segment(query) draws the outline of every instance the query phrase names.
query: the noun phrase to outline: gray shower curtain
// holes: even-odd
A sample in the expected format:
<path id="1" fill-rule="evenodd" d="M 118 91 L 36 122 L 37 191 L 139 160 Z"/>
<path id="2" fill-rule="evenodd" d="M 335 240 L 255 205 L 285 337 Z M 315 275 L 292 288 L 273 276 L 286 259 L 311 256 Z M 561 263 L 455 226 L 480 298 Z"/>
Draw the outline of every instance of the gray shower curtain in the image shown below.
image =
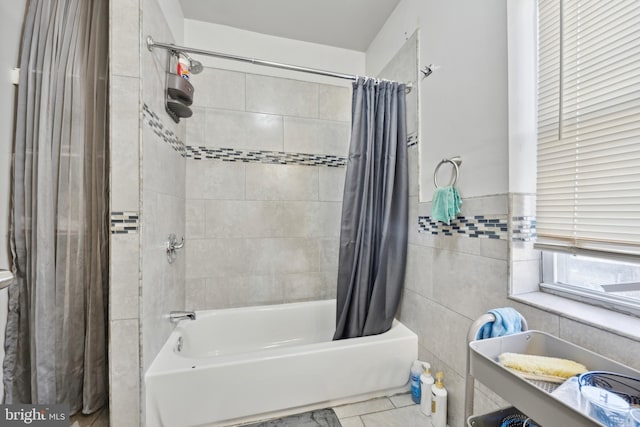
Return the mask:
<path id="1" fill-rule="evenodd" d="M 9 290 L 9 310 L 6 330 L 4 372 L 5 403 L 68 404 L 71 412 L 92 412 L 107 404 L 107 342 L 108 224 L 107 102 L 108 38 L 108 0 L 30 0 L 23 32 L 12 178 L 11 241 L 15 279 Z"/>
<path id="2" fill-rule="evenodd" d="M 343 200 L 340 241 L 337 298 L 336 329 L 334 340 L 378 334 L 389 330 L 399 305 L 405 273 L 408 230 L 408 181 L 405 84 L 361 78 L 353 84 L 352 115 L 352 129 Z"/>

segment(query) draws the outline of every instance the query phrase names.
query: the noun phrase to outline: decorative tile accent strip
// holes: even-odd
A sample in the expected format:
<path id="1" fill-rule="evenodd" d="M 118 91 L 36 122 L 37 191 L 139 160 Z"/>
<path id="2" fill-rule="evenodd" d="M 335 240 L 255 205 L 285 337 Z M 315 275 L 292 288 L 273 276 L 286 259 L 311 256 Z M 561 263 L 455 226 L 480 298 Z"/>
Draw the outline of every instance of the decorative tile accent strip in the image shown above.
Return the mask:
<path id="1" fill-rule="evenodd" d="M 441 222 L 432 220 L 430 216 L 418 216 L 419 232 L 431 233 L 433 235 L 444 235 L 448 236 L 459 235 L 472 238 L 502 239 L 504 240 L 508 239 L 508 229 L 507 216 L 497 215 L 491 218 L 486 218 L 482 215 L 472 217 L 458 216 L 448 225 Z"/>
<path id="2" fill-rule="evenodd" d="M 164 142 L 168 144 L 183 157 L 185 157 L 185 144 L 174 132 L 164 126 L 158 115 L 151 110 L 146 103 L 143 106 L 143 120 L 144 124 L 150 127 L 157 136 L 161 138 Z"/>
<path id="3" fill-rule="evenodd" d="M 214 159 L 231 162 L 245 162 L 279 164 L 288 164 L 312 166 L 345 167 L 347 158 L 345 157 L 330 155 L 298 153 L 291 153 L 275 151 L 256 151 L 226 148 L 219 148 L 186 146 L 186 158 L 191 158 L 196 160 L 209 159 Z"/>
<path id="4" fill-rule="evenodd" d="M 240 149 L 185 146 L 184 142 L 172 131 L 164 126 L 159 116 L 151 110 L 145 102 L 143 106 L 143 122 L 152 129 L 155 134 L 168 144 L 183 157 L 197 160 L 208 159 L 214 159 L 232 162 L 248 162 L 278 164 L 289 164 L 311 166 L 344 167 L 348 158 L 339 156 L 316 154 L 279 152 L 280 151 L 244 150 Z"/>
<path id="5" fill-rule="evenodd" d="M 111 213 L 111 234 L 129 234 L 138 233 L 139 227 L 139 214 L 136 212 L 129 212 L 115 211 Z"/>
<path id="6" fill-rule="evenodd" d="M 527 242 L 535 240 L 537 236 L 536 229 L 536 218 L 533 216 L 513 216 L 512 219 L 512 241 L 522 241 Z"/>
<path id="7" fill-rule="evenodd" d="M 418 143 L 418 134 L 416 133 L 412 133 L 414 134 L 409 135 L 407 139 L 407 147 L 411 147 L 417 145 Z"/>

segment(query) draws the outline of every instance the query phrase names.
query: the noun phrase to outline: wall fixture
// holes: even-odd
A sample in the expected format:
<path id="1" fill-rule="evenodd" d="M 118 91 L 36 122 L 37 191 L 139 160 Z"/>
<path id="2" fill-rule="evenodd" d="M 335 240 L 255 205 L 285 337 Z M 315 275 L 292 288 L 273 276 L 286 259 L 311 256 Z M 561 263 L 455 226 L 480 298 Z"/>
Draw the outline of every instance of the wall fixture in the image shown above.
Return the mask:
<path id="1" fill-rule="evenodd" d="M 435 66 L 434 64 L 430 64 L 428 65 L 423 67 L 420 71 L 423 75 L 423 79 L 429 76 L 436 70 L 440 68 L 440 66 Z"/>
<path id="2" fill-rule="evenodd" d="M 177 256 L 176 252 L 184 247 L 185 241 L 184 236 L 179 243 L 175 234 L 171 233 L 168 238 L 168 240 L 166 243 L 166 251 L 168 263 L 171 264 L 176 260 Z"/>
<path id="3" fill-rule="evenodd" d="M 452 173 L 452 177 L 449 182 L 448 186 L 454 186 L 457 182 L 459 175 L 459 168 L 462 162 L 461 156 L 456 156 L 449 159 L 442 159 L 437 165 L 434 172 L 433 178 L 435 187 L 437 188 L 439 187 L 437 179 L 437 174 L 441 166 L 448 163 L 452 165 L 453 167 Z"/>

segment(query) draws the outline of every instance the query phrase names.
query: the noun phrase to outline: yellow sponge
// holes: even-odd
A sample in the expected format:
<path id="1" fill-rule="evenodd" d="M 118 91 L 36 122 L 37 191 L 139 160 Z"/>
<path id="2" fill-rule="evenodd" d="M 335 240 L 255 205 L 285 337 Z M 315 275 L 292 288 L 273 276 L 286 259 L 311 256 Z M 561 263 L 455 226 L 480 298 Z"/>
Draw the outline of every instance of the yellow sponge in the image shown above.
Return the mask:
<path id="1" fill-rule="evenodd" d="M 499 363 L 503 366 L 524 374 L 531 374 L 541 376 L 546 376 L 566 379 L 575 375 L 586 372 L 587 368 L 583 365 L 577 362 L 571 360 L 559 358 L 542 356 L 513 353 L 503 353 L 498 357 Z"/>

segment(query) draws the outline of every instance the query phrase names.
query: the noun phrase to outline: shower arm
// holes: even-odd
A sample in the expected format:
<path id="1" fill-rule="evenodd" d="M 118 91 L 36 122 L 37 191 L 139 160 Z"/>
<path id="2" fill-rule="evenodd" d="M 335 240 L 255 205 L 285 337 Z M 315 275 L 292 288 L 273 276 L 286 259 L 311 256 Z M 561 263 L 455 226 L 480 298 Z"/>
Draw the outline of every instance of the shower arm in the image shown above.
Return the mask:
<path id="1" fill-rule="evenodd" d="M 337 78 L 356 81 L 360 77 L 369 78 L 365 76 L 359 76 L 317 69 L 275 62 L 246 57 L 182 46 L 153 41 L 155 40 L 149 35 L 146 40 L 148 50 L 152 51 L 156 48 L 160 48 L 168 50 L 177 54 L 181 52 L 215 57 L 217 58 L 226 59 L 259 65 L 282 69 L 295 71 L 324 76 Z M 412 82 L 406 83 L 406 92 L 409 93 L 412 88 Z"/>

